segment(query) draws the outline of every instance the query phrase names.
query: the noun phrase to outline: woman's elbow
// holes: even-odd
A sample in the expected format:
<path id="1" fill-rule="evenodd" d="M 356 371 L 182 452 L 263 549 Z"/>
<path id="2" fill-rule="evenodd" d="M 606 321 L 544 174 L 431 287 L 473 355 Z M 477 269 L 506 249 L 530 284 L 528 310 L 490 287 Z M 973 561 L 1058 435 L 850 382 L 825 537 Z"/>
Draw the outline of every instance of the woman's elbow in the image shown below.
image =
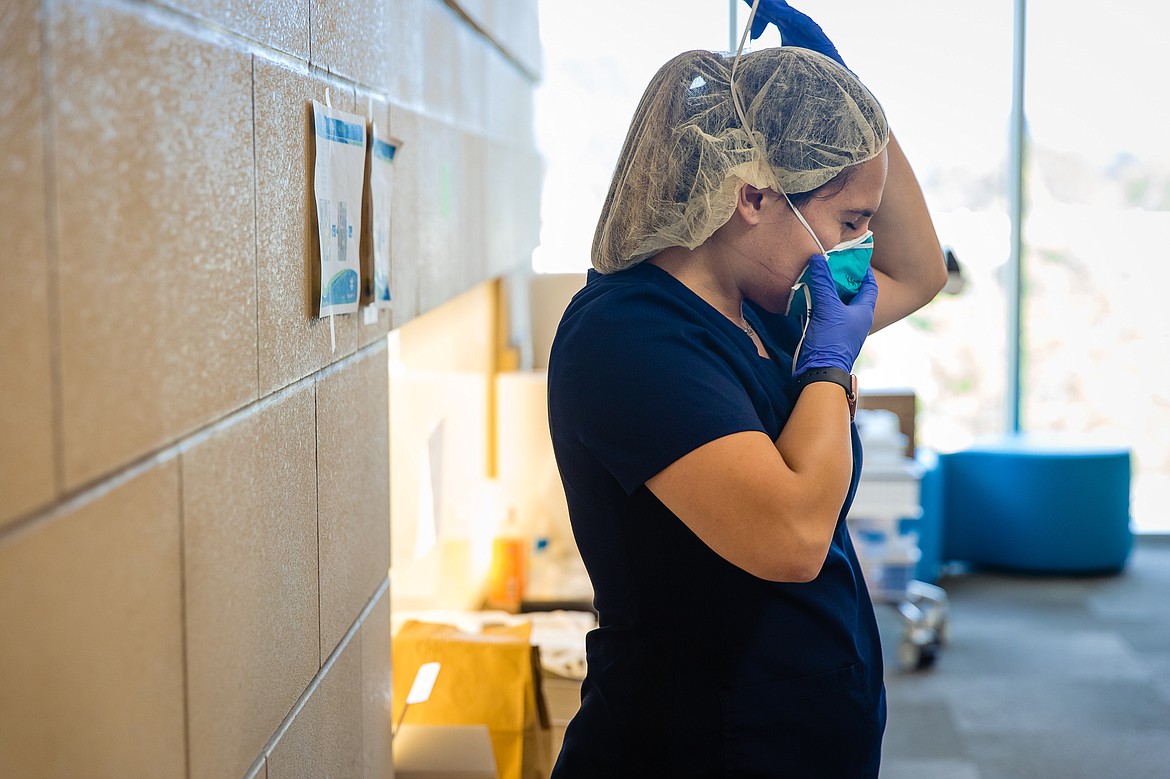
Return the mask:
<path id="1" fill-rule="evenodd" d="M 907 293 L 906 297 L 907 309 L 903 316 L 918 310 L 932 302 L 945 286 L 947 279 L 945 264 L 941 262 L 922 263 L 916 273 L 903 284 Z"/>
<path id="2" fill-rule="evenodd" d="M 810 533 L 791 533 L 778 547 L 774 553 L 758 561 L 755 570 L 749 572 L 768 581 L 784 583 L 805 583 L 813 581 L 820 573 L 827 557 L 833 533 L 814 532 Z"/>
<path id="3" fill-rule="evenodd" d="M 924 281 L 924 285 L 926 294 L 924 305 L 934 299 L 942 290 L 945 286 L 948 279 L 948 275 L 946 267 L 945 260 L 932 264 L 928 276 Z"/>
<path id="4" fill-rule="evenodd" d="M 748 571 L 759 578 L 776 583 L 807 583 L 816 579 L 823 567 L 825 560 L 825 556 L 818 558 L 805 558 L 797 560 L 788 560 L 780 562 L 772 561 L 762 566 L 756 571 Z"/>
<path id="5" fill-rule="evenodd" d="M 947 280 L 946 262 L 941 246 L 936 239 L 928 240 L 924 238 L 916 252 L 918 257 L 913 263 L 914 271 L 904 279 L 904 283 L 917 293 L 919 307 L 928 304 L 943 289 Z"/>

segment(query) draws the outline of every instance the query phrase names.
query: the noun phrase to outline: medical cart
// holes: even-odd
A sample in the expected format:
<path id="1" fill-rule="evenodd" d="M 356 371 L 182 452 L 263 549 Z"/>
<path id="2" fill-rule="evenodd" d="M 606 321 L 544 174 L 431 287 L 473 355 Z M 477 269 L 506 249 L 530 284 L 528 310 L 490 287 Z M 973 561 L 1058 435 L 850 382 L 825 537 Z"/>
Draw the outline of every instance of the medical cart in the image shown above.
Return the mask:
<path id="1" fill-rule="evenodd" d="M 945 591 L 938 586 L 916 579 L 915 574 L 921 555 L 916 528 L 921 513 L 920 486 L 923 470 L 921 464 L 903 454 L 905 438 L 891 431 L 890 412 L 876 411 L 858 411 L 858 425 L 863 441 L 865 460 L 857 491 L 847 519 L 852 537 L 874 605 L 890 605 L 900 614 L 903 630 L 897 653 L 899 667 L 908 671 L 927 669 L 933 665 L 948 639 L 949 604 Z"/>

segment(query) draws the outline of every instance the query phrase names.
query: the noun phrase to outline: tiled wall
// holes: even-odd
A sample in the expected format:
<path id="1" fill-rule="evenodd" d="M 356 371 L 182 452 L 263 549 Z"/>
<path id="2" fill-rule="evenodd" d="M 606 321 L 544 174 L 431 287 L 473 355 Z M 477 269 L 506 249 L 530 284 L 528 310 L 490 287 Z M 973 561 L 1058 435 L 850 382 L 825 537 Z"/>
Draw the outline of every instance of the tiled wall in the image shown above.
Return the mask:
<path id="1" fill-rule="evenodd" d="M 531 100 L 539 63 L 535 0 L 6 0 L 0 13 L 0 575 L 0 777 L 388 777 L 390 512 L 387 332 L 470 288 L 527 262 L 537 238 L 540 167 L 532 136 Z M 406 143 L 397 158 L 392 231 L 392 309 L 367 326 L 358 314 L 336 318 L 334 350 L 328 322 L 311 318 L 310 106 L 328 93 L 334 106 L 370 115 Z"/>

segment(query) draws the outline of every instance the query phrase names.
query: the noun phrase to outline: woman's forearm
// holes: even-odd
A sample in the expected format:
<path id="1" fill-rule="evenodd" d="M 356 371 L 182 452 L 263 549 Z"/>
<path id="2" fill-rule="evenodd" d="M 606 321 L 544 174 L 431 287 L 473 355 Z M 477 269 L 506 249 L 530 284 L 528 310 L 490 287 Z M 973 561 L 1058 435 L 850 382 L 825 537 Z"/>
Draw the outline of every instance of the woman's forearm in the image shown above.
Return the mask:
<path id="1" fill-rule="evenodd" d="M 886 185 L 881 204 L 870 224 L 876 237 L 872 263 L 879 286 L 879 294 L 872 331 L 880 329 L 906 316 L 932 300 L 946 282 L 946 270 L 943 255 L 923 194 L 908 160 L 892 134 L 888 147 L 888 172 Z"/>

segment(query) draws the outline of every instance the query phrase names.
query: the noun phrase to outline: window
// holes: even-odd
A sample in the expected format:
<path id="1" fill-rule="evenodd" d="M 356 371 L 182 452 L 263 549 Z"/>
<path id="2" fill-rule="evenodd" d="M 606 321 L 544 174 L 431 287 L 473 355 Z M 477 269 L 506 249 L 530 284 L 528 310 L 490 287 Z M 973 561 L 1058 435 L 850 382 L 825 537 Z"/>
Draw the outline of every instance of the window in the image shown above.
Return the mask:
<path id="1" fill-rule="evenodd" d="M 1028 0 L 1026 106 L 1028 133 L 1022 342 L 1023 356 L 1021 421 L 1027 430 L 1088 433 L 1127 444 L 1133 452 L 1133 516 L 1136 530 L 1170 532 L 1170 400 L 1170 314 L 1165 281 L 1170 252 L 1170 150 L 1165 141 L 1170 122 L 1165 82 L 1164 31 L 1170 22 L 1170 8 L 1157 4 L 1121 3 L 1100 14 L 1069 13 L 1068 4 L 1052 0 Z"/>

